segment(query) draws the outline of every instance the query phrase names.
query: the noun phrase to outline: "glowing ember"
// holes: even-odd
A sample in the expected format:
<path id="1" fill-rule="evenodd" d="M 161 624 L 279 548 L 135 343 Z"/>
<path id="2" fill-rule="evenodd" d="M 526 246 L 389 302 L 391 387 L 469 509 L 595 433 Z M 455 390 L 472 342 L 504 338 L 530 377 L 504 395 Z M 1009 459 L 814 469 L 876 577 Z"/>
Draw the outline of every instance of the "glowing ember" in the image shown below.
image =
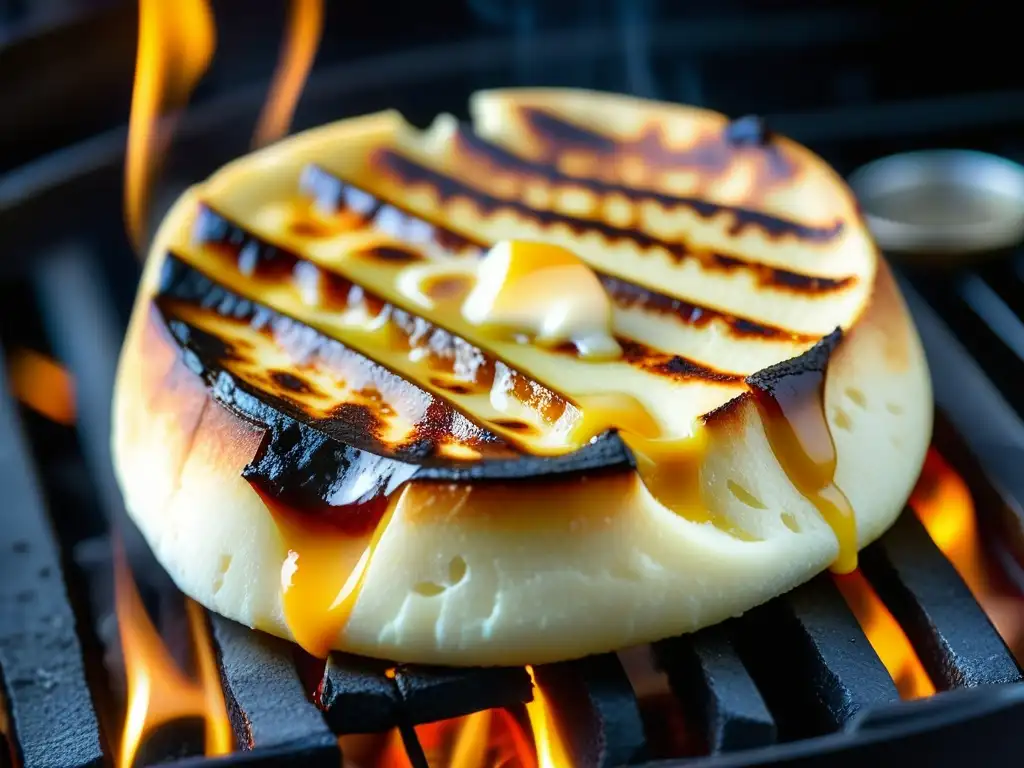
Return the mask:
<path id="1" fill-rule="evenodd" d="M 21 403 L 49 419 L 61 424 L 72 425 L 76 419 L 74 381 L 66 369 L 47 356 L 30 349 L 20 349 L 14 352 L 9 363 L 9 376 L 12 393 Z"/>
<path id="2" fill-rule="evenodd" d="M 128 232 L 137 253 L 142 254 L 149 195 L 158 162 L 169 138 L 168 125 L 158 126 L 158 119 L 162 113 L 181 108 L 208 66 L 215 45 L 215 32 L 212 14 L 205 0 L 139 0 L 139 36 L 128 138 L 125 185 L 125 218 Z"/>
<path id="3" fill-rule="evenodd" d="M 1009 587 L 992 557 L 986 556 L 982 539 L 979 533 L 974 504 L 967 485 L 938 452 L 931 448 L 927 456 L 920 480 L 910 500 L 910 505 L 938 547 L 950 561 L 1020 663 L 1024 663 L 1024 597 Z"/>
<path id="4" fill-rule="evenodd" d="M 267 101 L 260 116 L 253 140 L 254 146 L 259 147 L 278 139 L 288 131 L 300 94 L 313 62 L 322 32 L 324 11 L 323 0 L 291 0 L 289 20 L 281 55 Z"/>
<path id="5" fill-rule="evenodd" d="M 902 698 L 907 699 L 926 697 L 935 694 L 935 688 L 904 632 L 858 569 L 846 575 L 833 575 L 834 580 L 873 648 L 892 678 Z"/>
<path id="6" fill-rule="evenodd" d="M 115 605 L 127 680 L 127 711 L 117 763 L 118 768 L 130 768 L 143 739 L 148 732 L 173 720 L 199 716 L 205 721 L 206 755 L 222 755 L 232 751 L 233 739 L 219 678 L 202 612 L 198 605 L 188 601 L 188 619 L 195 647 L 200 680 L 196 683 L 185 676 L 171 657 L 151 621 L 138 593 L 122 547 L 118 543 L 114 551 L 115 577 Z"/>

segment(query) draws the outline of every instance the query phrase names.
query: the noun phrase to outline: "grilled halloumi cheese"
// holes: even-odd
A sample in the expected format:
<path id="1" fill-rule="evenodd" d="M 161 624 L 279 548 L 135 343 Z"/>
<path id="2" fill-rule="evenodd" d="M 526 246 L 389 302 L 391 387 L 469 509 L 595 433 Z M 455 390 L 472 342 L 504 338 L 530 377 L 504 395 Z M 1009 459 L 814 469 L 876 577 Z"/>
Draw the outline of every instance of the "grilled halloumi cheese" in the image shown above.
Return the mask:
<path id="1" fill-rule="evenodd" d="M 829 568 L 851 570 L 858 550 L 881 534 L 900 513 L 919 471 L 931 433 L 932 399 L 921 344 L 890 273 L 878 255 L 846 186 L 821 159 L 750 118 L 731 121 L 713 112 L 615 95 L 571 90 L 513 89 L 477 93 L 469 125 L 445 115 L 421 132 L 393 111 L 353 118 L 303 133 L 229 164 L 179 198 L 155 237 L 121 360 L 115 396 L 113 448 L 127 507 L 166 569 L 185 593 L 227 617 L 295 641 L 317 656 L 335 649 L 399 661 L 459 665 L 540 663 L 583 656 L 695 630 L 743 612 Z"/>

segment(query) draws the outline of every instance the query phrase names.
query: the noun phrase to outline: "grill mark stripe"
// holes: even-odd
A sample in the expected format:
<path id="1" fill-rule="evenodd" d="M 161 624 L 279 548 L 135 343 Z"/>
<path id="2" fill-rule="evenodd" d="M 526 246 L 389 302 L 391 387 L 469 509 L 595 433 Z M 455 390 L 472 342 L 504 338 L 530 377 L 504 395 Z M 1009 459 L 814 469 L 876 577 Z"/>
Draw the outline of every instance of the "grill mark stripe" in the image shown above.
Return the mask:
<path id="1" fill-rule="evenodd" d="M 658 125 L 653 125 L 637 139 L 624 140 L 598 132 L 542 108 L 519 105 L 514 108 L 530 134 L 542 143 L 549 159 L 566 149 L 580 150 L 601 156 L 632 152 L 640 154 L 650 165 L 668 169 L 695 168 L 705 171 L 721 173 L 727 168 L 733 151 L 757 147 L 763 152 L 769 182 L 794 178 L 797 169 L 770 140 L 770 134 L 756 118 L 741 118 L 726 125 L 719 136 L 709 135 L 687 149 L 676 149 L 665 145 Z"/>
<path id="2" fill-rule="evenodd" d="M 313 328 L 317 333 L 369 360 L 417 389 L 425 391 L 435 399 L 444 402 L 449 408 L 460 413 L 483 432 L 494 432 L 526 453 L 537 453 L 528 447 L 515 441 L 518 435 L 501 434 L 499 430 L 494 430 L 487 426 L 487 421 L 496 422 L 477 416 L 454 400 L 441 388 L 429 381 L 422 383 L 411 379 L 377 358 L 367 349 L 360 349 L 337 338 L 332 334 L 318 328 Z M 172 250 L 167 258 L 175 260 L 196 274 L 230 294 L 237 296 L 252 304 L 263 307 L 302 326 L 310 325 L 290 313 L 270 306 L 252 296 L 224 285 L 219 279 L 195 264 L 193 259 Z M 537 383 L 508 365 L 517 376 L 549 392 L 556 401 L 569 407 L 574 405 L 571 399 Z M 303 261 L 285 249 L 279 249 L 279 253 L 298 261 Z M 454 334 L 447 334 L 455 340 L 476 348 Z M 478 350 L 492 363 L 496 360 L 491 354 Z M 428 326 L 443 332 L 439 327 L 427 321 L 422 321 Z M 338 278 L 342 283 L 351 284 L 346 279 Z M 380 302 L 387 307 L 392 307 L 389 302 Z M 245 245 L 235 242 L 239 250 Z"/>
<path id="3" fill-rule="evenodd" d="M 739 338 L 759 337 L 768 340 L 785 340 L 803 342 L 818 341 L 818 335 L 801 333 L 732 314 L 674 297 L 593 268 L 611 299 L 621 308 L 640 306 L 647 310 L 667 315 L 673 315 L 684 324 L 700 327 L 714 321 L 724 323 L 731 334 Z M 310 165 L 302 175 L 302 191 L 314 198 L 320 207 L 335 211 L 346 207 L 346 197 L 352 195 L 359 199 L 372 199 L 378 201 L 373 213 L 363 217 L 369 223 L 377 212 L 388 205 L 412 221 L 420 222 L 432 228 L 434 240 L 443 248 L 459 253 L 473 251 L 482 256 L 489 246 L 484 242 L 457 232 L 419 213 L 414 212 L 393 202 L 385 202 L 317 165 Z"/>
<path id="4" fill-rule="evenodd" d="M 856 281 L 855 275 L 835 278 L 813 276 L 773 267 L 732 255 L 697 251 L 680 242 L 669 242 L 640 231 L 613 226 L 601 221 L 583 219 L 551 211 L 534 209 L 519 201 L 498 198 L 424 165 L 391 149 L 380 149 L 373 153 L 372 163 L 380 170 L 390 173 L 406 185 L 425 184 L 431 186 L 443 204 L 460 198 L 475 203 L 487 216 L 504 209 L 535 221 L 545 227 L 561 223 L 577 234 L 596 232 L 611 242 L 629 241 L 642 250 L 661 249 L 675 260 L 696 259 L 705 269 L 727 271 L 741 269 L 753 274 L 759 285 L 816 295 L 834 293 L 845 289 Z"/>
<path id="5" fill-rule="evenodd" d="M 734 217 L 734 223 L 728 232 L 732 235 L 739 235 L 749 227 L 759 228 L 775 239 L 788 235 L 807 242 L 828 243 L 843 233 L 844 225 L 838 218 L 833 225 L 825 227 L 814 226 L 753 209 L 714 202 L 691 196 L 679 196 L 648 189 L 636 188 L 589 177 L 568 174 L 561 171 L 553 164 L 535 161 L 522 157 L 499 145 L 488 141 L 465 126 L 460 126 L 456 134 L 456 145 L 462 150 L 472 154 L 498 168 L 539 177 L 545 181 L 586 187 L 598 194 L 618 194 L 635 203 L 650 201 L 667 208 L 687 208 L 706 219 L 726 212 Z"/>
<path id="6" fill-rule="evenodd" d="M 155 298 L 154 303 L 176 341 L 195 355 L 203 370 L 197 371 L 218 398 L 247 418 L 261 423 L 267 420 L 261 412 L 262 407 L 271 408 L 284 416 L 301 422 L 330 438 L 351 446 L 404 461 L 421 462 L 436 458 L 446 463 L 456 460 L 442 454 L 441 432 L 432 426 L 426 431 L 422 422 L 413 424 L 409 437 L 400 442 L 385 442 L 372 429 L 359 431 L 357 425 L 371 423 L 377 414 L 357 403 L 340 403 L 339 410 L 362 414 L 354 418 L 341 418 L 341 413 L 328 417 L 320 417 L 306 411 L 301 403 L 273 394 L 248 382 L 240 375 L 230 370 L 226 362 L 235 351 L 233 340 L 187 319 L 180 307 L 185 306 L 224 320 L 249 323 L 258 314 L 271 319 L 260 331 L 261 335 L 270 337 L 270 322 L 283 319 L 295 326 L 307 329 L 328 344 L 337 344 L 353 355 L 364 359 L 367 365 L 381 367 L 374 361 L 317 331 L 262 304 L 244 299 L 210 280 L 178 257 L 171 255 L 173 270 L 178 273 L 177 282 L 194 278 L 209 282 L 233 306 L 249 305 L 245 310 L 228 316 L 212 306 L 182 296 L 172 287 Z M 520 450 L 480 425 L 477 435 L 463 435 L 456 443 L 490 455 L 505 456 L 521 455 Z M 221 375 L 228 376 L 236 387 L 262 405 L 257 406 L 233 392 L 228 392 L 220 380 Z M 443 409 L 448 425 L 458 411 L 434 397 L 430 407 Z M 185 341 L 175 324 L 179 325 L 188 332 Z M 416 385 L 402 379 L 410 388 Z"/>
<path id="7" fill-rule="evenodd" d="M 213 208 L 209 202 L 200 204 L 209 214 L 222 220 L 230 230 L 240 233 L 242 238 L 248 238 L 239 245 L 240 252 L 250 242 L 256 243 L 261 250 L 267 249 L 294 264 L 301 263 L 313 266 L 335 279 L 359 286 L 369 297 L 386 305 L 395 306 L 406 313 L 448 333 L 452 336 L 476 348 L 493 360 L 498 360 L 527 379 L 539 384 L 534 377 L 525 373 L 498 355 L 463 337 L 441 321 L 423 317 L 415 307 L 404 302 L 395 302 L 380 295 L 347 276 L 330 269 L 265 238 L 252 233 L 242 225 Z M 638 341 L 616 334 L 616 340 L 627 353 L 620 359 L 633 367 L 655 375 L 676 379 L 697 379 L 708 382 L 726 384 L 730 383 L 737 384 L 744 382 L 746 375 L 717 370 L 699 361 L 689 359 L 679 355 L 655 350 Z M 571 403 L 572 398 L 560 392 L 555 393 Z M 544 388 L 555 392 L 552 386 L 541 384 Z"/>

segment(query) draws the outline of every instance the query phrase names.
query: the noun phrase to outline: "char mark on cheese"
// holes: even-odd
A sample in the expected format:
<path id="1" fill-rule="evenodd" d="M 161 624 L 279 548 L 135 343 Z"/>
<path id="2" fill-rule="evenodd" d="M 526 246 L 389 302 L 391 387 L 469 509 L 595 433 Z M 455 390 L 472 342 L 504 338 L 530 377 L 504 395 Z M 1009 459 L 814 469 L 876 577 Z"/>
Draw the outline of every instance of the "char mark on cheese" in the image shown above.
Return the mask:
<path id="1" fill-rule="evenodd" d="M 754 190 L 763 190 L 792 181 L 797 177 L 798 169 L 783 153 L 761 119 L 753 116 L 746 116 L 726 124 L 720 132 L 706 135 L 687 148 L 679 149 L 668 146 L 663 136 L 661 123 L 654 121 L 635 138 L 626 139 L 610 136 L 566 119 L 548 110 L 526 106 L 517 106 L 516 111 L 527 131 L 541 145 L 545 159 L 553 161 L 566 151 L 579 151 L 591 154 L 599 161 L 625 157 L 640 157 L 646 166 L 671 171 L 692 170 L 709 177 L 720 176 L 728 171 L 740 153 L 756 152 L 761 164 Z"/>
<path id="2" fill-rule="evenodd" d="M 433 169 L 393 149 L 384 148 L 374 151 L 371 161 L 376 170 L 408 186 L 425 185 L 431 188 L 443 204 L 462 199 L 475 205 L 484 216 L 491 216 L 502 211 L 508 211 L 547 228 L 556 225 L 567 227 L 575 234 L 597 233 L 610 243 L 629 242 L 643 251 L 660 250 L 677 262 L 693 259 L 709 270 L 730 271 L 741 268 L 751 273 L 761 286 L 779 288 L 799 293 L 819 295 L 839 292 L 855 283 L 856 276 L 829 278 L 810 276 L 757 262 L 732 254 L 708 253 L 695 249 L 680 241 L 668 241 L 639 230 L 615 226 L 601 220 L 580 218 L 555 211 L 534 208 L 517 199 L 507 199 L 496 197 L 454 177 Z"/>
<path id="3" fill-rule="evenodd" d="M 547 184 L 586 188 L 597 195 L 618 195 L 636 204 L 653 202 L 668 210 L 686 209 L 706 219 L 725 214 L 732 217 L 733 223 L 728 233 L 739 236 L 748 228 L 759 229 L 774 239 L 789 236 L 806 242 L 827 243 L 841 235 L 844 227 L 843 222 L 838 220 L 828 227 L 814 226 L 746 207 L 724 204 L 693 196 L 682 196 L 564 172 L 552 163 L 535 161 L 522 157 L 507 149 L 484 139 L 467 126 L 460 126 L 455 138 L 457 150 L 464 153 L 486 174 L 488 165 L 499 172 L 514 173 L 526 179 L 538 179 Z"/>
<path id="4" fill-rule="evenodd" d="M 762 338 L 768 340 L 788 340 L 804 342 L 813 341 L 819 337 L 813 335 L 800 333 L 712 309 L 654 291 L 611 275 L 601 273 L 599 277 L 604 288 L 616 305 L 623 308 L 638 307 L 654 313 L 674 316 L 684 324 L 702 328 L 717 320 L 728 327 L 730 334 L 738 338 Z"/>
<path id="5" fill-rule="evenodd" d="M 326 215 L 370 212 L 383 213 L 385 221 L 379 224 L 371 213 L 366 221 L 394 234 L 422 243 L 430 241 L 457 255 L 483 255 L 488 247 L 485 243 L 457 232 L 392 203 L 384 203 L 375 196 L 315 165 L 309 165 L 302 174 L 302 193 L 313 201 L 319 211 Z M 721 322 L 731 335 L 737 338 L 759 337 L 768 340 L 814 341 L 817 337 L 731 314 L 655 291 L 645 286 L 595 270 L 611 300 L 619 307 L 626 309 L 636 307 L 659 314 L 673 316 L 685 325 L 704 327 L 713 322 Z M 398 257 L 387 254 L 378 254 L 383 260 L 398 261 Z M 738 265 L 721 259 L 723 268 L 731 269 Z"/>
<path id="6" fill-rule="evenodd" d="M 716 382 L 723 384 L 739 384 L 745 380 L 743 375 L 718 371 L 710 367 L 677 355 L 662 354 L 634 342 L 628 342 L 623 347 L 623 355 L 626 360 L 637 360 L 644 370 L 681 381 L 691 379 Z"/>
<path id="7" fill-rule="evenodd" d="M 631 457 L 617 435 L 607 434 L 575 452 L 563 456 L 539 458 L 524 454 L 490 432 L 477 427 L 450 406 L 339 343 L 268 308 L 231 293 L 173 255 L 166 256 L 158 295 L 153 301 L 155 320 L 165 327 L 183 351 L 184 362 L 203 379 L 216 401 L 266 430 L 258 452 L 242 474 L 264 495 L 305 513 L 338 517 L 338 524 L 354 521 L 352 505 L 364 504 L 379 494 L 387 494 L 411 477 L 442 480 L 493 479 L 562 475 L 630 465 Z M 278 391 L 260 377 L 266 368 L 259 362 L 271 354 L 300 357 L 302 363 L 288 370 L 287 383 Z M 332 401 L 326 387 L 309 384 L 320 373 L 336 383 L 342 376 L 362 383 L 357 390 L 340 392 Z M 421 414 L 398 440 L 385 428 L 399 413 Z M 476 450 L 483 460 L 467 462 L 445 455 L 450 445 Z M 282 369 L 271 369 L 269 379 L 281 381 Z"/>
<path id="8" fill-rule="evenodd" d="M 194 233 L 195 239 L 233 263 L 238 271 L 257 282 L 280 283 L 297 280 L 309 282 L 307 275 L 316 275 L 317 301 L 323 309 L 340 312 L 351 308 L 354 303 L 365 305 L 374 316 L 386 316 L 411 348 L 420 347 L 425 355 L 437 357 L 439 348 L 446 351 L 455 367 L 461 359 L 471 359 L 475 368 L 474 380 L 466 381 L 460 376 L 454 387 L 431 381 L 436 387 L 451 392 L 465 394 L 471 389 L 485 393 L 493 383 L 497 359 L 442 326 L 394 305 L 330 270 L 324 269 L 288 249 L 251 234 L 241 225 L 203 203 L 197 218 Z M 634 354 L 622 357 L 625 363 L 653 375 L 679 380 L 685 378 L 725 384 L 742 382 L 742 376 L 715 370 L 699 362 L 654 349 L 618 334 L 615 339 L 621 347 L 633 350 Z M 567 404 L 567 399 L 544 387 L 544 397 L 554 403 Z M 518 376 L 528 379 L 527 372 L 517 372 Z M 557 419 L 559 414 L 549 413 L 551 420 Z M 574 346 L 562 351 L 578 352 Z M 372 248 L 367 255 L 375 255 Z"/>
<path id="9" fill-rule="evenodd" d="M 258 403 L 336 440 L 375 454 L 405 462 L 451 461 L 446 448 L 451 445 L 468 448 L 490 458 L 514 458 L 519 452 L 496 435 L 468 421 L 460 412 L 362 355 L 296 321 L 227 290 L 171 254 L 166 259 L 156 306 L 178 343 L 186 352 L 186 363 L 205 380 L 216 398 L 253 421 L 264 422 L 265 411 Z M 265 365 L 271 359 L 275 367 Z"/>
<path id="10" fill-rule="evenodd" d="M 761 285 L 779 290 L 786 290 L 801 294 L 827 294 L 841 291 L 853 285 L 857 281 L 855 276 L 836 278 L 813 276 L 749 262 L 743 259 L 723 254 L 712 254 L 710 258 L 715 268 L 728 272 L 737 270 L 752 271 Z"/>

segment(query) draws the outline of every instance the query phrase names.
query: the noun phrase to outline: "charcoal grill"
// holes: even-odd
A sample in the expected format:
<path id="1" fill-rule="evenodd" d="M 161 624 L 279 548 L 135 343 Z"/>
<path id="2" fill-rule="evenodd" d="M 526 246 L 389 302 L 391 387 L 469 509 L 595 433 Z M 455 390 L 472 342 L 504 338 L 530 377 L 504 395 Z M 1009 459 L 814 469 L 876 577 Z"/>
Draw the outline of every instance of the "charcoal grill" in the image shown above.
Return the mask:
<path id="1" fill-rule="evenodd" d="M 111 645 L 110 531 L 126 521 L 110 467 L 108 435 L 114 365 L 140 270 L 124 235 L 120 209 L 125 132 L 115 128 L 0 176 L 0 346 L 34 348 L 58 358 L 74 375 L 79 416 L 73 428 L 61 426 L 18 406 L 0 367 L 0 713 L 0 765 L 86 766 L 111 764 L 117 728 L 107 713 L 103 650 Z M 909 510 L 888 534 L 862 554 L 862 571 L 905 631 L 939 694 L 927 699 L 901 702 L 897 688 L 828 574 L 722 626 L 655 644 L 648 652 L 669 679 L 672 696 L 683 713 L 685 757 L 661 761 L 620 656 L 611 654 L 536 668 L 577 765 L 810 766 L 1013 764 L 1024 754 L 1024 691 L 1021 668 L 953 567 Z M 469 91 L 490 85 L 527 82 L 561 67 L 560 84 L 607 87 L 690 101 L 699 100 L 699 55 L 720 56 L 723 49 L 766 56 L 797 44 L 808 58 L 871 44 L 875 28 L 866 17 L 838 11 L 811 18 L 775 14 L 763 21 L 663 25 L 625 46 L 621 30 L 590 29 L 539 36 L 435 48 L 343 64 L 314 73 L 299 111 L 298 128 L 397 104 L 412 117 L 463 111 Z M 297 656 L 290 645 L 215 616 L 208 616 L 238 751 L 207 762 L 188 723 L 145 745 L 140 761 L 182 765 L 339 765 L 338 734 L 399 730 L 412 765 L 426 765 L 414 726 L 494 707 L 518 707 L 534 694 L 523 668 L 458 670 L 401 666 L 333 653 L 322 669 Z M 903 272 L 898 276 L 924 341 L 934 376 L 937 411 L 936 446 L 968 482 L 984 529 L 1005 574 L 1024 589 L 1024 387 L 1024 361 L 1013 351 L 1024 336 L 1024 252 L 945 274 Z M 876 155 L 948 141 L 1023 157 L 1024 91 L 871 102 L 809 103 L 767 118 L 776 129 L 809 144 L 843 172 Z M 245 150 L 264 92 L 263 84 L 208 101 L 184 119 L 154 207 L 157 215 L 187 185 Z M 141 567 L 162 629 L 172 633 L 182 619 L 158 574 Z M 501 17 L 501 3 L 481 2 L 487 13 Z M 676 61 L 681 46 L 692 59 L 690 70 Z M 598 73 L 625 72 L 620 83 Z"/>

